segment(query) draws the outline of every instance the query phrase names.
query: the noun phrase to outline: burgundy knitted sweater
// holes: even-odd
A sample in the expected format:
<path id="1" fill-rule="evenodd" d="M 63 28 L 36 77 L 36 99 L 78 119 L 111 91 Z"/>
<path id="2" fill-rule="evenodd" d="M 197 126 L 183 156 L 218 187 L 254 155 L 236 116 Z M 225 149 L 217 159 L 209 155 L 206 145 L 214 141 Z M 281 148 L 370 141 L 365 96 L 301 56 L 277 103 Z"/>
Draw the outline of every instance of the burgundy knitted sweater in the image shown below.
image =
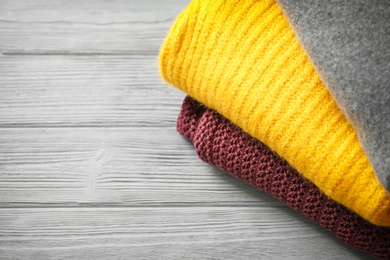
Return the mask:
<path id="1" fill-rule="evenodd" d="M 241 179 L 280 200 L 336 235 L 339 239 L 351 246 L 384 259 L 390 259 L 390 228 L 375 226 L 343 206 L 330 199 L 325 195 L 313 184 L 303 177 L 284 160 L 274 153 L 265 145 L 249 136 L 213 110 L 207 108 L 189 97 L 185 97 L 177 123 L 178 132 L 192 141 L 200 158 L 206 162 L 216 166 L 234 176 Z"/>

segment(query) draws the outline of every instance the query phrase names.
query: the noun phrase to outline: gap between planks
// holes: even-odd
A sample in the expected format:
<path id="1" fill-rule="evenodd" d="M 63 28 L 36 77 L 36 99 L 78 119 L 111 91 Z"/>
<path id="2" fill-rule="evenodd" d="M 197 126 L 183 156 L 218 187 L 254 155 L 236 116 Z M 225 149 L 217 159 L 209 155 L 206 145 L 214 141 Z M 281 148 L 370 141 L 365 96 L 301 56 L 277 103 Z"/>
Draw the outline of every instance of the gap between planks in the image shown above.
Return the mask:
<path id="1" fill-rule="evenodd" d="M 100 52 L 93 53 L 83 52 L 9 52 L 5 51 L 0 53 L 0 56 L 87 56 L 85 57 L 92 56 L 145 56 L 156 56 L 159 54 L 159 50 L 138 50 L 136 51 L 120 52 L 112 53 L 106 52 L 108 53 Z"/>

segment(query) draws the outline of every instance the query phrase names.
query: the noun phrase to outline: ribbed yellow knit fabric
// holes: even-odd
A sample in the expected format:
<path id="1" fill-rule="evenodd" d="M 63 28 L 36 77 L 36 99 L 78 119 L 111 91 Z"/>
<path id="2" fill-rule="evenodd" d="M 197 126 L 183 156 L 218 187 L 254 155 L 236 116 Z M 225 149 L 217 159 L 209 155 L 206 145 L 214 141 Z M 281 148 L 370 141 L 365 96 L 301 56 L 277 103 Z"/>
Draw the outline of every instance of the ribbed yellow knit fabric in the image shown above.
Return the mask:
<path id="1" fill-rule="evenodd" d="M 281 10 L 274 0 L 193 0 L 187 8 L 179 15 L 162 48 L 160 56 L 160 68 L 163 78 L 207 106 L 217 111 L 254 137 L 263 142 L 283 157 L 303 175 L 314 183 L 329 197 L 351 209 L 364 218 L 377 225 L 390 226 L 390 197 L 377 179 L 370 164 L 359 143 L 356 133 L 337 106 L 331 95 L 323 84 L 296 38 Z"/>

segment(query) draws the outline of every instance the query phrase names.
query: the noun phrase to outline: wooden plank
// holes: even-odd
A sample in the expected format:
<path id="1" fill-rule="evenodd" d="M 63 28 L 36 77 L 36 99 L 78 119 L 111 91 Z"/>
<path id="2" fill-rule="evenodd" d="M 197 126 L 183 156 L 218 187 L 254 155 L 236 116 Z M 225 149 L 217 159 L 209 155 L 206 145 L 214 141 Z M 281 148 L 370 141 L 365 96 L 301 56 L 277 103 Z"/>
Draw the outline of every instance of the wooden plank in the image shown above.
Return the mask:
<path id="1" fill-rule="evenodd" d="M 112 1 L 98 0 L 86 0 L 82 1 L 72 0 L 67 1 L 55 0 L 42 0 L 28 1 L 18 0 L 12 1 L 0 0 L 0 53 L 43 53 L 72 54 L 124 54 L 157 53 L 166 34 L 176 17 L 185 7 L 190 0 L 166 0 L 162 1 L 148 0 L 116 0 Z"/>
<path id="2" fill-rule="evenodd" d="M 174 126 L 184 94 L 163 84 L 158 74 L 157 54 L 164 37 L 176 16 L 190 0 L 121 0 L 105 1 L 101 0 L 69 1 L 56 0 L 12 1 L 0 0 L 0 259 L 221 259 L 225 258 L 246 259 L 369 259 L 369 257 L 344 245 L 330 234 L 283 204 L 261 192 L 200 161 L 190 143 L 176 133 Z"/>
<path id="3" fill-rule="evenodd" d="M 292 219 L 273 208 L 262 208 L 200 207 L 182 208 L 170 207 L 162 209 L 158 208 L 114 208 L 73 208 L 51 209 L 1 209 L 0 214 L 0 228 L 2 235 L 0 239 L 0 254 L 5 259 L 122 259 L 223 259 L 228 258 L 243 259 L 373 259 L 368 256 L 344 245 L 317 226 L 300 219 Z"/>
<path id="4" fill-rule="evenodd" d="M 91 205 L 114 205 L 118 206 L 143 205 L 169 206 L 174 205 L 214 205 L 257 206 L 261 205 L 285 207 L 283 204 L 242 182 L 202 162 L 197 156 L 191 143 L 180 136 L 174 128 L 150 128 L 0 128 L 0 207 L 80 206 Z"/>
<path id="5" fill-rule="evenodd" d="M 142 56 L 0 56 L 0 127 L 43 127 L 86 126 L 148 126 L 173 127 L 185 94 L 163 82 L 158 72 L 157 58 L 153 56 L 148 57 Z"/>

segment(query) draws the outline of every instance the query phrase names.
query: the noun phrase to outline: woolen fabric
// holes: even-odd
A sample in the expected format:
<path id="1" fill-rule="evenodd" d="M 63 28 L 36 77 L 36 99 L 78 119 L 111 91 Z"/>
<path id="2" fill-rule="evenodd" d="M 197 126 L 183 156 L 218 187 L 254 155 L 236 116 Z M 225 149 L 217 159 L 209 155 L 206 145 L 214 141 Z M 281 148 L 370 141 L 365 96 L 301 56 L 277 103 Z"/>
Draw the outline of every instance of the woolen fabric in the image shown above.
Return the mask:
<path id="1" fill-rule="evenodd" d="M 285 0 L 278 0 L 292 27 L 297 37 L 326 86 L 336 100 L 339 106 L 356 130 L 360 141 L 382 185 L 390 192 L 390 0 L 340 0 L 336 1 L 312 0 L 301 0 L 297 1 Z"/>
<path id="2" fill-rule="evenodd" d="M 282 11 L 275 0 L 193 0 L 190 4 L 178 17 L 167 36 L 160 53 L 160 73 L 165 80 L 184 91 L 194 98 L 227 118 L 247 133 L 264 143 L 285 159 L 306 178 L 311 181 L 328 196 L 375 224 L 390 227 L 390 196 L 378 180 L 352 126 L 338 107 L 332 96 L 319 77 L 305 52 L 299 43 Z"/>
<path id="3" fill-rule="evenodd" d="M 205 107 L 190 97 L 185 97 L 177 123 L 178 132 L 192 141 L 199 156 L 203 160 L 254 186 L 280 200 L 328 230 L 341 240 L 349 245 L 384 259 L 390 259 L 390 229 L 386 227 L 380 227 L 372 224 L 338 203 L 330 199 L 325 195 L 312 183 L 303 177 L 284 160 L 262 143 L 254 139 L 214 111 Z"/>

